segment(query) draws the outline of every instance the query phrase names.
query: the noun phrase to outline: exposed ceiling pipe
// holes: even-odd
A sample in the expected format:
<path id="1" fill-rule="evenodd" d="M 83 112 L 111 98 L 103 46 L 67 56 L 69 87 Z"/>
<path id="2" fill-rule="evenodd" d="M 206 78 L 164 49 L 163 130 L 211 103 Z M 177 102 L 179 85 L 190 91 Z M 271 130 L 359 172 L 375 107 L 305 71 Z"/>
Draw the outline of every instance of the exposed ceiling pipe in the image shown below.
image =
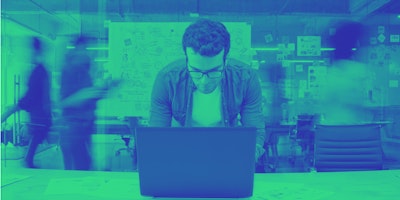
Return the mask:
<path id="1" fill-rule="evenodd" d="M 7 15 L 2 13 L 1 16 L 2 19 L 5 19 L 13 22 L 27 29 L 40 35 L 44 35 L 43 33 L 38 30 L 35 29 L 15 19 L 10 17 L 10 16 Z M 55 39 L 50 37 L 49 37 L 51 39 Z"/>
<path id="2" fill-rule="evenodd" d="M 36 6 L 42 10 L 46 12 L 51 15 L 55 16 L 55 14 L 49 10 L 45 8 L 41 5 L 33 0 L 30 0 L 30 2 L 31 2 Z"/>
<path id="3" fill-rule="evenodd" d="M 286 8 L 290 0 L 286 0 L 284 4 L 278 12 L 277 15 L 280 15 Z"/>
<path id="4" fill-rule="evenodd" d="M 51 10 L 47 9 L 35 1 L 33 0 L 29 0 L 30 2 L 36 6 L 50 15 L 65 23 L 67 23 L 69 22 L 64 19 L 58 16 L 53 12 Z M 69 15 L 67 16 L 70 16 L 72 20 L 78 23 L 80 23 L 75 20 L 77 19 L 75 19 Z"/>
<path id="5" fill-rule="evenodd" d="M 360 20 L 367 17 L 375 11 L 391 2 L 391 0 L 366 0 L 358 1 L 352 0 L 353 4 L 350 4 L 349 10 L 351 14 L 355 16 L 354 18 L 357 20 Z"/>

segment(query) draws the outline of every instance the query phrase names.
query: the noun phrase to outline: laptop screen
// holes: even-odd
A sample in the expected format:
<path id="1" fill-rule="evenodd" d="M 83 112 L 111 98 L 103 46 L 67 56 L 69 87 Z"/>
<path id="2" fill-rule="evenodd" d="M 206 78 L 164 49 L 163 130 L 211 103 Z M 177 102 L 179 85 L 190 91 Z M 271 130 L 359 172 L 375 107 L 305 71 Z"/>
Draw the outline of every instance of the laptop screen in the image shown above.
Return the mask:
<path id="1" fill-rule="evenodd" d="M 189 198 L 193 197 L 212 198 L 237 198 L 248 197 L 252 195 L 255 160 L 256 129 L 243 127 L 235 128 L 224 128 L 220 127 L 208 128 L 172 128 L 142 127 L 136 129 L 137 137 L 138 169 L 139 173 L 141 194 L 145 196 L 162 197 L 185 197 Z"/>

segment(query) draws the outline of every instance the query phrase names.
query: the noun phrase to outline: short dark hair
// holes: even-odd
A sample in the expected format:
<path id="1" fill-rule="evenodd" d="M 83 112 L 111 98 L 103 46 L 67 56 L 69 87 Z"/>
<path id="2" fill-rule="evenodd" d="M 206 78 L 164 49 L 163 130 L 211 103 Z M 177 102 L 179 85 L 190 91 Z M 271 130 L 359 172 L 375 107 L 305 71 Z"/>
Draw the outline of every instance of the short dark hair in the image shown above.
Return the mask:
<path id="1" fill-rule="evenodd" d="M 336 32 L 332 37 L 332 41 L 333 45 L 336 49 L 334 52 L 334 58 L 337 59 L 347 59 L 351 57 L 354 53 L 353 48 L 357 47 L 357 44 L 362 45 L 365 43 L 366 36 L 365 32 L 366 30 L 364 26 L 364 25 L 359 22 L 353 21 L 341 21 L 337 23 L 336 27 Z"/>
<path id="2" fill-rule="evenodd" d="M 76 35 L 75 37 L 74 35 L 74 40 L 73 42 L 75 46 L 80 45 L 86 45 L 89 41 L 89 37 L 88 37 L 84 35 Z"/>
<path id="3" fill-rule="evenodd" d="M 225 60 L 230 48 L 230 35 L 225 26 L 220 22 L 214 21 L 207 19 L 200 19 L 187 27 L 183 36 L 182 41 L 182 45 L 185 55 L 187 55 L 186 49 L 189 47 L 194 49 L 195 52 L 201 55 L 210 57 L 214 56 L 218 54 L 224 49 L 224 60 Z"/>
<path id="4" fill-rule="evenodd" d="M 37 52 L 38 52 L 42 51 L 43 47 L 41 40 L 39 37 L 34 36 L 33 38 L 32 36 L 32 48 Z"/>

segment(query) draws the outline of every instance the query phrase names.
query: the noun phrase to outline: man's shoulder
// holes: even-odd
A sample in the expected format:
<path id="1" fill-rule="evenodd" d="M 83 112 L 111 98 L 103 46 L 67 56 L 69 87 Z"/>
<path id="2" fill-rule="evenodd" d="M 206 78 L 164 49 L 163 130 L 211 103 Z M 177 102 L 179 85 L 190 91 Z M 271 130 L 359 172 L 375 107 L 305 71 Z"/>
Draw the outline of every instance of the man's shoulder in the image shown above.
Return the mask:
<path id="1" fill-rule="evenodd" d="M 232 58 L 228 60 L 227 61 L 227 71 L 234 77 L 244 79 L 248 79 L 255 75 L 256 73 L 256 71 L 250 67 L 250 65 L 237 59 L 232 59 Z"/>

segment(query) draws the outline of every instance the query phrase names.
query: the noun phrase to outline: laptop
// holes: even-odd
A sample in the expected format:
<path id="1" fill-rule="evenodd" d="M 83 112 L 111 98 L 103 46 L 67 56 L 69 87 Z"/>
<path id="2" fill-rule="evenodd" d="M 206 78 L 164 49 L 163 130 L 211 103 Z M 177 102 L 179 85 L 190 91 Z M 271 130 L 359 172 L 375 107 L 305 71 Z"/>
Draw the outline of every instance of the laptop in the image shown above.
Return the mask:
<path id="1" fill-rule="evenodd" d="M 140 180 L 140 191 L 142 196 L 159 197 L 194 198 L 242 198 L 251 197 L 253 192 L 253 186 L 255 162 L 256 129 L 247 127 L 229 128 L 218 127 L 208 128 L 199 127 L 181 128 L 140 127 L 136 129 L 139 182 Z"/>

